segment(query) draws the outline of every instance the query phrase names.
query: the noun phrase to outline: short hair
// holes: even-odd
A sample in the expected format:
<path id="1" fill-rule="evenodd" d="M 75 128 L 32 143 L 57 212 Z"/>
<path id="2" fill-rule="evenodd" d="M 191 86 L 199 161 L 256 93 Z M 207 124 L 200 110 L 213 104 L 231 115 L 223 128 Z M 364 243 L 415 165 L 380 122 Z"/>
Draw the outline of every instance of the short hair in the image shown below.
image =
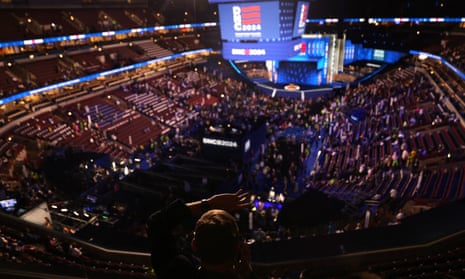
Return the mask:
<path id="1" fill-rule="evenodd" d="M 238 226 L 235 218 L 227 212 L 223 210 L 213 209 L 204 213 L 197 222 L 195 227 L 194 234 L 196 249 L 196 253 L 203 262 L 211 264 L 220 264 L 235 260 L 237 256 L 239 239 L 240 239 Z"/>

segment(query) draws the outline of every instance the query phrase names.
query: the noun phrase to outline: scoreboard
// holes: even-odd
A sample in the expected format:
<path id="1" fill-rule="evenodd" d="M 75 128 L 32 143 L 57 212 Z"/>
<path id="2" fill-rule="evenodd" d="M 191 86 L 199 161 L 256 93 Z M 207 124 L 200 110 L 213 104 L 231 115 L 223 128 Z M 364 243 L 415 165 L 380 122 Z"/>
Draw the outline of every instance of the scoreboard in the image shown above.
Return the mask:
<path id="1" fill-rule="evenodd" d="M 284 60 L 301 53 L 301 44 L 300 37 L 305 31 L 305 27 L 309 9 L 309 2 L 304 1 L 282 0 L 249 1 L 241 0 L 210 0 L 210 3 L 218 4 L 220 33 L 223 46 L 223 58 L 232 60 L 245 59 L 258 61 L 273 60 Z"/>

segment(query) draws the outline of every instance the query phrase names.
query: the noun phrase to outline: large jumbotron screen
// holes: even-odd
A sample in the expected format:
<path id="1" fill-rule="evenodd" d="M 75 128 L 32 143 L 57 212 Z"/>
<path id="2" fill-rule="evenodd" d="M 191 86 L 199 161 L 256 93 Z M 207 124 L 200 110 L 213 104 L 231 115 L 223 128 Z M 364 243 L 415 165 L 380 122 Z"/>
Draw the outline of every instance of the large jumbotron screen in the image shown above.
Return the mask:
<path id="1" fill-rule="evenodd" d="M 220 4 L 218 8 L 219 12 L 219 22 L 222 40 L 231 41 L 262 41 L 267 42 L 287 40 L 292 39 L 292 30 L 294 14 L 294 8 L 292 3 L 280 1 L 267 1 L 265 2 L 248 2 Z"/>
<path id="2" fill-rule="evenodd" d="M 236 60 L 252 60 L 256 61 L 275 60 L 285 60 L 301 53 L 302 47 L 300 37 L 305 31 L 305 26 L 309 8 L 309 2 L 303 1 L 276 0 L 258 1 L 240 1 L 214 0 L 210 3 L 218 3 L 220 34 L 221 32 L 223 58 L 227 59 Z"/>

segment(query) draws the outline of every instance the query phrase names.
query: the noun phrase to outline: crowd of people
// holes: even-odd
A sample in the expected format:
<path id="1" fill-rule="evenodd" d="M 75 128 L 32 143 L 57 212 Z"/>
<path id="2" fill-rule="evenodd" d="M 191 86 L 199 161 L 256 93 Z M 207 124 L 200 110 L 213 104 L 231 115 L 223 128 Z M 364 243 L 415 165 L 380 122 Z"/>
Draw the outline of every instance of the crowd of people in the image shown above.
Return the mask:
<path id="1" fill-rule="evenodd" d="M 81 189 L 84 193 L 106 198 L 105 210 L 120 215 L 128 214 L 142 226 L 145 216 L 134 217 L 129 206 L 125 212 L 114 210 L 115 202 L 107 200 L 122 190 L 125 179 L 131 175 L 127 168 L 136 171 L 142 165 L 133 164 L 136 159 L 143 159 L 150 168 L 181 155 L 204 159 L 200 145 L 201 132 L 213 124 L 233 125 L 246 132 L 257 119 L 265 119 L 266 140 L 257 150 L 252 150 L 245 161 L 222 160 L 221 165 L 235 170 L 238 178 L 231 189 L 243 189 L 253 195 L 251 211 L 252 226 L 247 226 L 248 235 L 256 241 L 268 241 L 293 234 L 288 229 L 281 227 L 277 221 L 282 206 L 310 190 L 315 189 L 347 202 L 354 200 L 355 193 L 360 193 L 363 199 L 374 199 L 379 202 L 380 208 L 372 208 L 374 216 L 369 225 L 365 223 L 363 227 L 397 224 L 406 216 L 401 209 L 407 201 L 422 197 L 424 185 L 418 184 L 411 188 L 411 180 L 419 181 L 422 174 L 432 168 L 422 164 L 422 160 L 445 153 L 436 151 L 449 148 L 441 144 L 432 146 L 416 144 L 416 140 L 425 130 L 447 128 L 447 125 L 460 125 L 448 108 L 447 98 L 441 98 L 435 85 L 408 60 L 405 65 L 388 71 L 374 80 L 348 88 L 344 92 L 306 100 L 287 98 L 274 98 L 258 91 L 246 81 L 239 80 L 226 66 L 206 65 L 200 70 L 192 66 L 146 81 L 127 84 L 111 99 L 114 106 L 128 108 L 135 114 L 150 116 L 146 109 L 156 109 L 136 100 L 128 101 L 125 97 L 135 94 L 146 94 L 166 98 L 171 106 L 164 114 L 154 114 L 152 121 L 170 128 L 169 132 L 148 142 L 135 143 L 136 148 L 127 153 L 127 164 L 117 170 L 113 164 L 98 166 L 91 162 L 79 164 L 80 173 L 89 177 L 88 189 Z M 52 204 L 60 201 L 59 189 L 47 182 L 37 165 L 26 164 L 19 173 L 18 187 L 8 188 L 2 184 L 1 199 L 14 198 L 18 199 L 18 209 L 27 210 L 44 201 Z M 362 209 L 358 208 L 350 220 L 330 220 L 319 233 L 333 233 L 362 228 Z M 162 198 L 158 207 L 170 204 L 174 199 L 190 199 L 190 188 L 197 185 L 198 181 L 187 181 L 181 191 L 170 192 Z M 81 118 L 82 127 L 73 130 L 76 138 L 84 131 L 89 131 L 93 140 L 106 141 L 108 136 L 101 127 L 85 126 L 86 120 Z M 66 141 L 63 141 L 65 149 L 47 150 L 53 157 L 66 155 Z M 187 121 L 167 122 L 191 114 Z M 84 114 L 85 108 L 81 107 L 75 112 Z M 388 202 L 389 208 L 381 208 L 383 202 Z M 391 203 L 393 198 L 403 200 L 398 203 Z M 412 178 L 406 183 L 402 177 Z M 134 212 L 142 212 L 138 207 Z"/>
<path id="2" fill-rule="evenodd" d="M 431 99 L 432 85 L 419 73 L 414 73 L 412 69 L 406 69 L 389 75 L 384 79 L 380 78 L 372 85 L 361 85 L 349 90 L 343 95 L 314 100 L 278 99 L 255 92 L 247 83 L 209 73 L 201 73 L 202 77 L 190 82 L 175 75 L 162 77 L 142 84 L 134 84 L 122 90 L 128 94 L 140 94 L 139 90 L 148 91 L 167 97 L 176 106 L 173 110 L 179 109 L 197 116 L 193 120 L 174 128 L 172 132 L 148 143 L 140 143 L 144 147 L 135 151 L 156 160 L 164 157 L 160 151 L 170 151 L 172 156 L 175 148 L 188 144 L 184 149 L 191 156 L 202 156 L 199 148 L 191 148 L 193 143 L 198 146 L 199 131 L 213 123 L 230 123 L 245 130 L 250 129 L 250 124 L 259 117 L 266 117 L 267 140 L 264 146 L 250 154 L 250 160 L 243 169 L 243 187 L 267 195 L 272 188 L 279 194 L 289 195 L 302 193 L 306 187 L 321 188 L 324 181 L 346 180 L 358 182 L 352 184 L 368 184 L 355 177 L 364 174 L 368 181 L 391 166 L 396 169 L 410 169 L 418 164 L 418 159 L 433 150 L 413 150 L 409 139 L 415 136 L 408 129 L 430 124 L 426 122 L 433 118 L 438 124 L 448 120 L 438 107 L 445 105 L 440 103 L 431 103 L 426 111 L 422 104 L 438 100 Z M 204 100 L 194 104 L 187 101 L 197 95 L 210 96 L 218 101 L 207 105 Z M 143 104 L 127 103 L 126 106 L 137 112 L 145 111 Z M 103 141 L 102 131 L 95 127 L 85 127 L 85 119 L 82 129 L 93 131 Z M 369 156 L 370 153 L 377 154 L 374 149 L 384 148 L 384 144 L 388 146 L 383 157 Z M 354 122 L 352 117 L 355 110 L 363 110 L 364 118 Z M 157 123 L 166 123 L 166 119 L 162 119 L 157 114 L 154 119 Z M 321 146 L 318 160 L 314 157 Z M 414 111 L 410 108 L 420 103 Z M 341 159 L 339 155 L 347 156 Z"/>

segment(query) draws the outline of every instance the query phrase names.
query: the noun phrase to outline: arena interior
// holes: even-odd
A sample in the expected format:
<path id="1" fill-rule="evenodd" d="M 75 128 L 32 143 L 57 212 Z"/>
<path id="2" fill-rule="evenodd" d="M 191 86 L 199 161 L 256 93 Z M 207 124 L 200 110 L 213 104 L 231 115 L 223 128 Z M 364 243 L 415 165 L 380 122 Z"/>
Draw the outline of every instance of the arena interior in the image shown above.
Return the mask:
<path id="1" fill-rule="evenodd" d="M 69 1 L 1 0 L 0 7 L 0 137 L 0 274 L 1 278 L 158 278 L 151 265 L 145 222 L 149 214 L 178 198 L 191 202 L 214 194 L 244 189 L 250 193 L 251 208 L 236 215 L 243 235 L 249 241 L 254 270 L 263 278 L 463 278 L 465 274 L 465 126 L 465 30 L 459 1 L 414 0 L 373 1 L 311 0 L 305 27 L 305 36 L 327 36 L 356 50 L 349 62 L 346 51 L 341 51 L 341 67 L 330 75 L 326 84 L 307 84 L 319 62 L 279 63 L 288 84 L 271 83 L 267 61 L 231 61 L 223 58 L 217 5 L 204 0 L 111 0 L 75 0 Z"/>

